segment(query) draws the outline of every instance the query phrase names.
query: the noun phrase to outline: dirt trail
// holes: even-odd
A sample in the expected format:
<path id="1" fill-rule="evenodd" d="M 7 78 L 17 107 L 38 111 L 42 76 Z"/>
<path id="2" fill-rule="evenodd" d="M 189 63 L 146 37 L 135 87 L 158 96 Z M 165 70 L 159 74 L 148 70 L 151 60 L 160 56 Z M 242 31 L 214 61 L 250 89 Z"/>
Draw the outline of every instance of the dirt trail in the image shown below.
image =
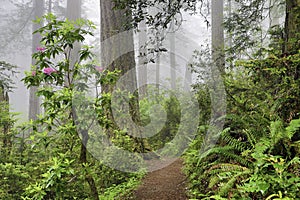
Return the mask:
<path id="1" fill-rule="evenodd" d="M 133 193 L 134 196 L 133 199 L 138 200 L 184 200 L 188 199 L 185 194 L 185 190 L 186 186 L 185 184 L 186 178 L 184 174 L 182 173 L 181 169 L 183 165 L 182 160 L 179 159 L 174 162 L 168 166 L 159 170 L 151 172 L 145 176 L 145 177 L 142 181 L 142 183 Z"/>

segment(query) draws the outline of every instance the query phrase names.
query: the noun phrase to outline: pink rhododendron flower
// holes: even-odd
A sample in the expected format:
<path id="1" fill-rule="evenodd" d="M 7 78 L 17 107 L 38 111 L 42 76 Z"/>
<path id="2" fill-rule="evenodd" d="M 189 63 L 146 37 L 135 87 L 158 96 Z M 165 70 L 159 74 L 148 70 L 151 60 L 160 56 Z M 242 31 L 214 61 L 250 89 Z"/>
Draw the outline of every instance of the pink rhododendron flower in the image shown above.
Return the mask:
<path id="1" fill-rule="evenodd" d="M 48 68 L 44 68 L 43 71 L 44 74 L 50 75 L 55 72 L 56 72 L 56 70 L 50 67 L 46 67 Z"/>
<path id="2" fill-rule="evenodd" d="M 36 75 L 36 71 L 32 71 L 31 75 L 32 73 L 32 76 L 35 76 Z"/>
<path id="3" fill-rule="evenodd" d="M 42 52 L 46 50 L 46 48 L 44 47 L 37 47 L 36 50 Z"/>
<path id="4" fill-rule="evenodd" d="M 104 68 L 99 66 L 95 66 L 95 69 L 100 72 L 103 72 L 104 70 Z"/>

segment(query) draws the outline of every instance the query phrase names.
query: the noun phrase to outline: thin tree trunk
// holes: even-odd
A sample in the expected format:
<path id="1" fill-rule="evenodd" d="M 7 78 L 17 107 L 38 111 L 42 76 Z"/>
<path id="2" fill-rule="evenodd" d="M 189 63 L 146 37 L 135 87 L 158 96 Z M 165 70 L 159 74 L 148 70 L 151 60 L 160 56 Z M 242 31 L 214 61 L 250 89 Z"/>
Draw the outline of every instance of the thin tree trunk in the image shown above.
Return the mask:
<path id="1" fill-rule="evenodd" d="M 83 165 L 88 163 L 87 156 L 87 145 L 89 137 L 88 132 L 88 130 L 82 129 L 79 127 L 78 126 L 78 131 L 82 138 L 80 139 L 82 140 L 81 145 L 80 157 L 79 158 L 80 163 L 82 163 L 83 167 L 85 166 Z M 94 178 L 88 173 L 87 172 L 85 179 L 87 182 L 90 188 L 92 196 L 94 200 L 99 200 L 99 195 Z M 73 107 L 72 110 L 72 119 L 75 125 L 78 119 L 78 118 L 76 110 Z"/>
<path id="2" fill-rule="evenodd" d="M 155 80 L 156 86 L 156 91 L 158 96 L 160 92 L 159 89 L 160 91 L 160 54 L 158 51 L 156 62 L 156 71 L 155 69 L 156 75 L 156 82 Z"/>
<path id="3" fill-rule="evenodd" d="M 146 45 L 147 39 L 147 26 L 144 20 L 139 25 L 140 32 L 139 33 L 139 62 L 138 71 L 139 89 L 139 99 L 142 99 L 146 97 L 147 95 L 147 49 Z"/>
<path id="4" fill-rule="evenodd" d="M 222 124 L 224 123 L 224 118 L 220 118 L 225 114 L 224 111 L 226 108 L 226 106 L 223 81 L 222 76 L 225 72 L 224 40 L 223 15 L 223 0 L 211 0 L 211 13 L 212 23 L 211 21 L 212 27 L 212 63 L 210 67 L 211 71 L 211 78 L 209 84 L 210 90 L 212 111 L 210 125 L 207 136 L 209 136 L 205 139 L 204 144 L 201 151 L 205 151 L 214 146 L 217 141 L 218 135 L 222 128 Z"/>
<path id="5" fill-rule="evenodd" d="M 76 21 L 77 19 L 81 18 L 81 9 L 82 1 L 80 0 L 68 0 L 67 3 L 67 7 L 66 18 L 70 20 Z M 78 62 L 79 59 L 78 54 L 80 50 L 81 46 L 82 45 L 78 42 L 75 42 L 73 45 L 73 49 L 72 49 L 70 57 L 70 61 L 69 66 L 70 64 L 70 69 L 74 69 L 73 68 L 76 62 Z M 68 80 L 68 77 L 66 77 L 66 82 L 67 86 L 69 84 L 71 80 Z M 68 76 L 71 77 L 72 75 Z"/>
<path id="6" fill-rule="evenodd" d="M 49 0 L 48 9 L 48 13 L 52 13 L 52 0 Z"/>
<path id="7" fill-rule="evenodd" d="M 175 47 L 176 49 L 175 42 L 176 42 L 175 37 L 175 21 L 173 18 L 172 21 L 170 25 L 171 26 L 170 28 L 171 32 L 169 33 L 170 35 L 169 42 L 170 40 L 170 62 L 171 72 L 170 70 L 171 78 L 171 86 L 172 90 L 175 90 L 176 88 L 176 56 Z"/>
<path id="8" fill-rule="evenodd" d="M 30 87 L 29 92 L 29 120 L 36 120 L 38 115 L 39 113 L 40 115 L 40 101 L 36 94 L 38 87 L 34 86 L 32 87 Z M 45 4 L 44 0 L 34 0 L 34 12 L 33 19 L 36 19 L 36 17 L 42 17 L 44 13 L 44 4 Z M 40 46 L 41 35 L 38 33 L 37 33 L 33 35 L 32 42 L 32 53 L 36 52 L 36 48 Z M 42 25 L 41 24 L 33 23 L 33 31 L 37 30 L 37 29 L 41 28 Z M 35 61 L 36 62 L 33 58 L 32 60 L 32 65 L 35 65 Z"/>
<path id="9" fill-rule="evenodd" d="M 84 164 L 88 163 L 87 158 L 87 145 L 89 137 L 88 132 L 88 130 L 81 130 L 80 133 L 82 137 L 81 149 L 80 160 L 81 163 Z M 98 200 L 99 200 L 99 196 L 95 181 L 93 177 L 88 173 L 87 174 L 85 178 L 89 185 L 92 195 L 93 199 Z"/>
<path id="10" fill-rule="evenodd" d="M 233 36 L 232 38 L 232 33 L 228 33 L 228 45 L 230 50 L 232 53 L 232 44 Z M 232 14 L 232 0 L 228 0 L 228 13 L 229 17 L 233 17 L 231 16 Z M 233 62 L 231 59 L 229 65 L 230 69 L 233 69 Z M 228 56 L 233 56 L 233 54 L 231 53 L 232 54 Z"/>
<path id="11" fill-rule="evenodd" d="M 211 0 L 211 9 L 212 23 L 211 21 L 212 27 L 212 34 L 211 38 L 212 42 L 212 59 L 214 63 L 217 67 L 221 73 L 225 73 L 225 65 L 224 44 L 224 37 L 223 16 L 223 9 L 224 5 L 223 4 L 223 0 Z"/>

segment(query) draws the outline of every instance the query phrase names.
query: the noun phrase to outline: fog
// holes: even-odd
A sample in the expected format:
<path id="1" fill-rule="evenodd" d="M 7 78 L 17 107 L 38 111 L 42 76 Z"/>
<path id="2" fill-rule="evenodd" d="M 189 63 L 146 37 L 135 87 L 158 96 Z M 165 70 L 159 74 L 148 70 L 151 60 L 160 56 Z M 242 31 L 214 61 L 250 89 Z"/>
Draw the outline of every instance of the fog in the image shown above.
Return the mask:
<path id="1" fill-rule="evenodd" d="M 0 33 L 0 60 L 18 66 L 19 73 L 14 79 L 16 84 L 14 90 L 9 94 L 11 107 L 11 111 L 19 113 L 18 117 L 20 122 L 26 121 L 28 118 L 29 91 L 21 80 L 24 76 L 24 72 L 30 70 L 32 61 L 31 57 L 32 51 L 32 21 L 34 18 L 33 13 L 33 1 L 27 0 L 2 0 L 0 11 L 0 24 L 1 28 Z M 183 21 L 181 26 L 173 35 L 175 43 L 175 48 L 174 52 L 176 61 L 175 66 L 179 74 L 184 74 L 188 65 L 191 61 L 194 50 L 199 49 L 203 45 L 209 44 L 210 36 L 210 28 L 203 17 L 199 15 L 191 15 L 183 12 L 182 17 Z M 100 21 L 99 1 L 95 0 L 83 0 L 82 5 L 82 17 L 93 21 L 96 25 L 95 36 L 87 38 L 88 44 L 95 46 L 96 55 L 100 55 L 99 49 Z M 65 16 L 66 10 L 67 0 L 51 1 L 45 0 L 45 13 L 50 11 L 59 16 Z M 166 66 L 170 66 L 170 52 L 160 55 L 160 79 L 166 79 L 170 78 L 170 70 Z M 138 32 L 135 32 L 134 39 L 135 41 L 136 63 L 138 63 L 139 46 L 138 43 Z M 148 79 L 155 79 L 154 73 L 155 68 L 149 65 L 148 72 Z M 167 38 L 171 35 L 168 33 L 163 45 L 169 50 L 172 42 Z"/>

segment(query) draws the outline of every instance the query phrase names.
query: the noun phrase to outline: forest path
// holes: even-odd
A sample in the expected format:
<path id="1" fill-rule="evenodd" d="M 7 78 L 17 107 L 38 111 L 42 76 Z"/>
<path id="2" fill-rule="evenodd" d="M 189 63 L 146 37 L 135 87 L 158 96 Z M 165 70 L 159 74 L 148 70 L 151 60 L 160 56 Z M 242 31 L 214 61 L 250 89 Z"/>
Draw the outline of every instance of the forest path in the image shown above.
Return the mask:
<path id="1" fill-rule="evenodd" d="M 143 179 L 141 184 L 133 193 L 133 199 L 138 200 L 188 200 L 185 193 L 186 189 L 185 180 L 186 182 L 186 177 L 181 170 L 183 166 L 183 162 L 181 159 L 177 159 L 176 161 L 169 165 L 164 168 L 148 173 Z"/>

